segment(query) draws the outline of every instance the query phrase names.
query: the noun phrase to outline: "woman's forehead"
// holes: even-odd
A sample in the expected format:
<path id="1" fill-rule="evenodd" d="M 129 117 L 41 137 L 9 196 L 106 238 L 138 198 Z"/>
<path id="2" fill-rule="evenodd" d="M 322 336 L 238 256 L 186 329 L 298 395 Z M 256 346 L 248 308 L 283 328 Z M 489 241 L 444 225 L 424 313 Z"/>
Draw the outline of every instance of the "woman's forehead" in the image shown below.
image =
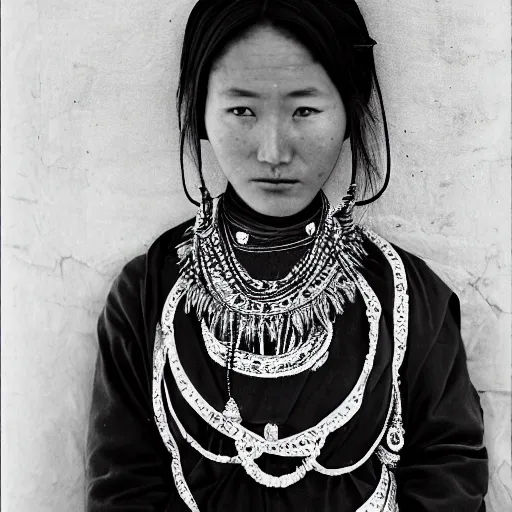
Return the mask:
<path id="1" fill-rule="evenodd" d="M 287 94 L 294 89 L 315 89 L 326 92 L 331 86 L 330 81 L 323 67 L 314 59 L 310 53 L 302 44 L 270 27 L 262 27 L 252 31 L 235 42 L 231 44 L 215 64 L 210 77 L 211 86 L 223 94 L 232 94 L 233 90 L 244 90 L 258 93 L 277 89 Z"/>
<path id="2" fill-rule="evenodd" d="M 325 89 L 329 88 L 326 82 L 326 74 L 321 65 L 317 64 L 308 66 L 280 67 L 263 66 L 259 67 L 243 67 L 226 70 L 219 69 L 213 72 L 210 80 L 213 87 L 220 92 L 230 91 L 234 89 L 244 89 L 249 90 L 257 88 L 271 88 L 284 90 L 292 87 Z"/>
<path id="3" fill-rule="evenodd" d="M 221 68 L 227 71 L 239 71 L 257 69 L 276 69 L 287 68 L 291 70 L 313 64 L 315 60 L 306 47 L 296 40 L 272 27 L 264 26 L 251 29 L 229 45 L 215 64 L 214 69 Z"/>

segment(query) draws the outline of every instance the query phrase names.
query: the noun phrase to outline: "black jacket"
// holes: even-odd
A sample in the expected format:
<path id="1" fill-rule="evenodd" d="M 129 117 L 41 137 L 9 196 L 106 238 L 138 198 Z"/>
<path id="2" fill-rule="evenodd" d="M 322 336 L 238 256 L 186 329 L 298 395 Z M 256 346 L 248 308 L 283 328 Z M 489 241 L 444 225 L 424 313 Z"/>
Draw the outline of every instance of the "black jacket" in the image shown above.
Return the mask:
<path id="1" fill-rule="evenodd" d="M 171 458 L 162 441 L 154 421 L 152 403 L 152 355 L 156 329 L 166 297 L 178 276 L 176 248 L 191 220 L 162 234 L 145 254 L 130 261 L 115 280 L 98 323 L 99 350 L 96 368 L 87 446 L 86 512 L 172 512 L 188 510 L 176 491 L 171 472 Z M 460 334 L 459 299 L 422 260 L 396 247 L 407 272 L 410 305 L 408 346 L 401 371 L 401 383 L 405 444 L 397 470 L 397 501 L 401 512 L 483 512 L 488 480 L 487 452 L 483 444 L 483 418 L 478 395 L 468 376 L 465 351 Z M 336 322 L 329 360 L 321 370 L 278 379 L 256 379 L 233 373 L 233 389 L 250 427 L 259 432 L 268 420 L 283 425 L 288 435 L 317 423 L 344 399 L 358 378 L 369 343 L 363 302 L 356 300 Z M 248 511 L 321 511 L 354 512 L 373 492 L 380 475 L 380 465 L 374 456 L 351 474 L 333 477 L 311 472 L 301 481 L 285 489 L 269 489 L 254 482 L 239 465 L 219 464 L 203 458 L 182 439 L 171 418 L 170 427 L 178 445 L 185 478 L 201 511 L 240 510 Z M 366 389 L 362 408 L 346 426 L 329 436 L 319 460 L 325 467 L 339 467 L 361 458 L 382 428 L 388 406 L 391 378 L 393 282 L 389 266 L 381 253 L 369 243 L 363 273 L 383 306 L 376 360 Z M 178 310 L 175 321 L 177 347 L 189 378 L 212 406 L 221 411 L 226 399 L 224 370 L 211 360 L 204 348 L 197 319 Z M 168 379 L 175 410 L 191 435 L 214 452 L 231 448 L 191 411 L 172 382 L 172 376 Z M 277 474 L 294 469 L 296 462 L 267 456 L 260 461 L 266 471 Z M 257 274 L 260 263 L 254 261 L 252 273 Z"/>

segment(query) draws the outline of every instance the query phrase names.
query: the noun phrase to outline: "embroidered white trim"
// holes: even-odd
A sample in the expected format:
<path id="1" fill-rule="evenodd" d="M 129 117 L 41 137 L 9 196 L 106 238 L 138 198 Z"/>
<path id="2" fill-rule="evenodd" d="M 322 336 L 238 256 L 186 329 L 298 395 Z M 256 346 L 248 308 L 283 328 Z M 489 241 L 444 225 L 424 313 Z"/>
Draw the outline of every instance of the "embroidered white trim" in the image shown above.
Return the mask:
<path id="1" fill-rule="evenodd" d="M 181 462 L 178 446 L 171 433 L 168 424 L 161 394 L 161 385 L 165 363 L 165 353 L 163 349 L 160 325 L 157 325 L 157 329 L 155 341 L 154 352 L 153 387 L 153 405 L 156 424 L 164 443 L 172 457 L 171 468 L 175 485 L 180 496 L 192 512 L 199 512 L 199 509 L 192 495 L 184 477 Z"/>
<path id="2" fill-rule="evenodd" d="M 393 388 L 387 415 L 384 426 L 379 435 L 372 445 L 368 450 L 364 456 L 352 465 L 339 468 L 326 468 L 316 461 L 314 463 L 314 469 L 318 472 L 330 476 L 338 476 L 349 473 L 360 467 L 370 458 L 381 441 L 389 424 L 389 420 L 395 404 L 396 402 L 395 391 Z"/>
<path id="3" fill-rule="evenodd" d="M 295 375 L 311 368 L 317 369 L 327 360 L 328 350 L 332 340 L 333 330 L 332 324 L 329 324 L 327 330 L 322 327 L 315 327 L 309 335 L 306 341 L 293 350 L 285 353 L 271 356 L 256 354 L 243 350 L 235 349 L 232 370 L 238 373 L 253 377 L 268 378 L 274 378 Z M 201 323 L 202 332 L 208 354 L 217 364 L 225 367 L 229 348 L 228 344 L 214 337 L 203 319 Z"/>
<path id="4" fill-rule="evenodd" d="M 388 494 L 390 483 L 390 474 L 387 468 L 383 465 L 382 467 L 381 476 L 378 484 L 371 496 L 368 499 L 362 506 L 358 508 L 356 512 L 382 512 L 386 503 L 386 499 Z"/>
<path id="5" fill-rule="evenodd" d="M 312 365 L 311 371 L 314 372 L 316 371 L 324 365 L 327 360 L 329 356 L 329 352 L 327 350 L 325 353 L 318 361 L 313 367 Z"/>
<path id="6" fill-rule="evenodd" d="M 381 445 L 379 445 L 376 450 L 376 454 L 380 461 L 384 464 L 391 469 L 396 467 L 400 459 L 400 455 L 392 453 L 387 450 Z"/>
<path id="7" fill-rule="evenodd" d="M 388 494 L 384 508 L 382 512 L 399 512 L 398 505 L 396 502 L 396 490 L 397 492 L 396 480 L 394 474 L 390 472 L 390 485 L 388 490 Z"/>
<path id="8" fill-rule="evenodd" d="M 186 441 L 203 456 L 216 462 L 223 463 L 240 463 L 240 460 L 238 456 L 231 457 L 215 454 L 204 448 L 191 436 L 188 433 L 178 418 L 172 404 L 167 386 L 164 379 L 164 390 L 168 407 L 173 418 L 176 423 L 181 434 Z"/>
<path id="9" fill-rule="evenodd" d="M 402 422 L 402 410 L 400 390 L 400 380 L 399 373 L 405 354 L 407 344 L 408 330 L 409 302 L 407 278 L 403 263 L 391 244 L 367 228 L 362 228 L 362 232 L 380 249 L 387 259 L 390 264 L 393 274 L 395 293 L 393 314 L 394 336 L 395 341 L 392 368 L 393 388 L 394 386 L 396 397 L 396 405 L 391 425 L 388 430 L 386 438 L 388 447 L 394 452 L 397 453 L 401 450 L 404 444 L 404 437 L 405 433 Z"/>

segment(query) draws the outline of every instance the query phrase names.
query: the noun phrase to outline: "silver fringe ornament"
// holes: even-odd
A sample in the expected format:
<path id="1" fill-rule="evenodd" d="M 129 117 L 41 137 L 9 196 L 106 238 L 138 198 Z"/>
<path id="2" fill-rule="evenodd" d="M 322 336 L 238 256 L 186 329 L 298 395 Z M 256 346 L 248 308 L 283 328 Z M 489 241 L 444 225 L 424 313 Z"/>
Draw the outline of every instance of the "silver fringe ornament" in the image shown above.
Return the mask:
<path id="1" fill-rule="evenodd" d="M 357 272 L 364 254 L 361 243 L 361 237 L 352 220 L 352 212 L 355 201 L 355 184 L 351 186 L 341 205 L 335 209 L 330 206 L 326 197 L 322 194 L 323 204 L 322 219 L 315 234 L 313 246 L 282 280 L 270 281 L 253 279 L 237 260 L 228 237 L 222 236 L 218 223 L 219 198 L 214 199 L 211 206 L 201 206 L 194 228 L 187 233 L 188 237 L 178 248 L 181 268 L 188 281 L 188 289 L 185 300 L 185 310 L 188 314 L 193 308 L 199 318 L 206 322 L 211 332 L 230 345 L 235 342 L 230 324 L 235 321 L 239 335 L 236 346 L 264 355 L 266 346 L 271 346 L 273 354 L 281 354 L 300 345 L 314 325 L 328 329 L 337 315 L 341 315 L 347 302 L 353 302 L 355 296 Z"/>

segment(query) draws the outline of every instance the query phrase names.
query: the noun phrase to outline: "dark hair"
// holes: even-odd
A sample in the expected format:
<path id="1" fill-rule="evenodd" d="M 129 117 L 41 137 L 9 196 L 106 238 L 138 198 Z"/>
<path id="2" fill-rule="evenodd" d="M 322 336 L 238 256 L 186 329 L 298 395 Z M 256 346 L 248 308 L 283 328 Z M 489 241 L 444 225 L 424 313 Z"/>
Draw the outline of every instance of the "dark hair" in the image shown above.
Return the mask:
<path id="1" fill-rule="evenodd" d="M 179 85 L 177 95 L 177 104 L 180 134 L 180 162 L 185 193 L 190 201 L 197 205 L 188 193 L 185 182 L 184 151 L 187 144 L 191 151 L 200 176 L 203 194 L 206 189 L 203 177 L 200 139 L 207 139 L 204 116 L 209 75 L 213 65 L 225 48 L 252 27 L 268 23 L 294 37 L 308 49 L 316 60 L 322 65 L 338 90 L 346 109 L 348 120 L 347 126 L 352 150 L 352 181 L 355 181 L 358 167 L 362 169 L 363 190 L 374 189 L 375 176 L 379 175 L 377 160 L 378 146 L 375 130 L 375 117 L 371 108 L 371 97 L 375 84 L 382 106 L 382 99 L 376 76 L 372 48 L 375 43 L 370 37 L 364 20 L 355 1 L 350 0 L 199 0 L 192 9 L 186 26 L 181 57 Z M 383 189 L 389 179 L 389 144 L 383 107 L 382 109 L 388 154 L 388 171 Z M 357 202 L 364 205 L 371 200 Z M 380 196 L 382 189 L 372 200 Z"/>

